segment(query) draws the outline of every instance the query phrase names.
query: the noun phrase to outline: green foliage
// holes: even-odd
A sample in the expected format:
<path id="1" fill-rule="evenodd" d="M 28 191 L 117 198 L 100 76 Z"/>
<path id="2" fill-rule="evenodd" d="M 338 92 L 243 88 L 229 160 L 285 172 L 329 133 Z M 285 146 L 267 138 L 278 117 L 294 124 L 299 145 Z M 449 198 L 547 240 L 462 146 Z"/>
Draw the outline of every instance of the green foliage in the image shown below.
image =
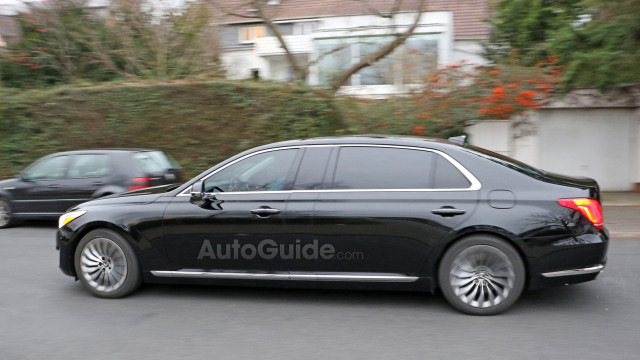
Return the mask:
<path id="1" fill-rule="evenodd" d="M 191 77 L 216 77 L 222 74 L 218 58 L 215 33 L 210 25 L 209 11 L 203 1 L 191 1 L 175 11 L 158 14 L 153 7 L 154 2 L 142 1 L 114 0 L 110 2 L 105 14 L 97 16 L 85 5 L 85 1 L 71 0 L 51 0 L 44 6 L 33 7 L 29 13 L 19 15 L 18 19 L 22 32 L 22 39 L 0 58 L 0 78 L 4 86 L 34 88 L 81 81 L 100 82 L 117 79 L 148 78 L 175 79 Z"/>
<path id="2" fill-rule="evenodd" d="M 581 4 L 581 0 L 501 0 L 495 3 L 496 14 L 491 23 L 495 29 L 485 49 L 486 57 L 496 62 L 502 62 L 507 59 L 511 60 L 516 59 L 519 64 L 526 66 L 534 66 L 538 61 L 547 59 L 551 55 L 546 45 L 547 41 L 552 38 L 557 31 L 571 27 L 572 22 L 576 20 L 578 15 L 585 10 Z"/>
<path id="3" fill-rule="evenodd" d="M 487 56 L 492 60 L 499 63 L 510 62 L 514 59 L 522 65 L 532 66 L 551 57 L 558 57 L 558 64 L 565 67 L 563 81 L 565 90 L 580 87 L 596 87 L 602 90 L 640 82 L 640 69 L 637 65 L 640 60 L 640 0 L 566 0 L 562 1 L 524 0 L 502 0 L 497 3 L 496 8 L 498 14 L 493 22 L 496 31 L 485 48 Z"/>
<path id="4" fill-rule="evenodd" d="M 640 15 L 640 1 L 634 0 L 616 0 L 598 1 L 590 0 L 583 3 L 589 7 L 593 19 L 579 26 L 564 29 L 557 32 L 549 44 L 549 49 L 558 55 L 561 64 L 566 66 L 565 79 L 565 89 L 592 86 L 603 90 L 640 82 Z"/>
<path id="5" fill-rule="evenodd" d="M 339 105 L 342 110 L 347 128 L 343 133 L 364 134 L 378 134 L 424 136 L 434 138 L 446 138 L 465 134 L 465 121 L 457 118 L 452 119 L 448 116 L 442 116 L 425 118 L 421 116 L 424 110 L 423 106 L 413 97 L 401 97 L 376 100 L 351 98 L 345 97 L 338 100 Z"/>
<path id="6" fill-rule="evenodd" d="M 290 139 L 332 135 L 344 128 L 340 113 L 334 104 L 332 96 L 305 88 L 293 87 L 289 85 L 264 83 L 197 82 L 182 81 L 173 83 L 126 85 L 110 84 L 98 87 L 77 88 L 65 87 L 52 90 L 0 91 L 0 175 L 0 179 L 12 176 L 36 159 L 48 153 L 77 149 L 113 147 L 134 147 L 163 149 L 173 155 L 191 176 L 240 151 L 266 143 Z"/>

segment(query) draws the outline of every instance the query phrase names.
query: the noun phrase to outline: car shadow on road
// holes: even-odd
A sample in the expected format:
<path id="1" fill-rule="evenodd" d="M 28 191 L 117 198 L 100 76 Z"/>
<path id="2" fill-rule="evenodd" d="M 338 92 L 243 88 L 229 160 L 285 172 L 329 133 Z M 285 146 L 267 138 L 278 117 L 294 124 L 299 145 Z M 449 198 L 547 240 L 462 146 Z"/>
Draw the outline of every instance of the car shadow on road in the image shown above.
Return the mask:
<path id="1" fill-rule="evenodd" d="M 344 290 L 273 288 L 261 288 L 182 285 L 167 285 L 147 284 L 134 296 L 144 298 L 153 298 L 157 297 L 179 299 L 183 301 L 209 299 L 224 303 L 228 302 L 240 305 L 254 306 L 258 304 L 284 305 L 294 303 L 298 305 L 353 307 L 379 307 L 408 308 L 425 307 L 435 311 L 443 310 L 458 313 L 447 302 L 439 290 L 433 293 L 385 291 Z M 565 314 L 578 313 L 602 305 L 602 300 L 596 289 L 588 284 L 580 284 L 571 286 L 543 289 L 524 292 L 518 302 L 508 313 L 517 314 L 522 312 L 539 311 L 561 312 Z"/>

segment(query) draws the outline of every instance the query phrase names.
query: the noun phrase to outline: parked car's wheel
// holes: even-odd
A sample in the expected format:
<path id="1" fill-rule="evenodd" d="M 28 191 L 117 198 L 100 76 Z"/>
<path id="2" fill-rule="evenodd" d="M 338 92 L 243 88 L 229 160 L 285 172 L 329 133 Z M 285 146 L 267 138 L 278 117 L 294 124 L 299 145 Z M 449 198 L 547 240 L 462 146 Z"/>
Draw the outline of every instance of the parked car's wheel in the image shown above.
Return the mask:
<path id="1" fill-rule="evenodd" d="M 9 204 L 8 201 L 3 198 L 0 198 L 0 228 L 6 228 L 12 226 L 14 223 L 14 221 L 11 209 Z"/>
<path id="2" fill-rule="evenodd" d="M 143 283 L 138 262 L 132 247 L 124 238 L 114 231 L 106 229 L 91 230 L 79 243 L 75 253 L 75 264 L 76 274 L 83 284 L 87 288 L 96 296 L 106 298 L 118 298 L 129 294 L 137 289 Z"/>
<path id="3" fill-rule="evenodd" d="M 454 307 L 463 312 L 476 315 L 490 315 L 497 314 L 505 310 L 515 303 L 523 291 L 525 282 L 525 270 L 523 262 L 518 252 L 507 242 L 494 237 L 483 235 L 477 235 L 462 239 L 449 248 L 442 259 L 439 268 L 439 283 L 445 297 Z"/>

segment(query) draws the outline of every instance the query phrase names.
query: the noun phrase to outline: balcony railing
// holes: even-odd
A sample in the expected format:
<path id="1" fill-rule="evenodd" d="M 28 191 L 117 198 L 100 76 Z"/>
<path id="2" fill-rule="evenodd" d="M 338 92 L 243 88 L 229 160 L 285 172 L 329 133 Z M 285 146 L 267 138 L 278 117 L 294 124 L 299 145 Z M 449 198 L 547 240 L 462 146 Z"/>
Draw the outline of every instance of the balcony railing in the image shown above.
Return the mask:
<path id="1" fill-rule="evenodd" d="M 260 56 L 265 56 L 284 55 L 285 52 L 277 38 L 274 36 L 258 38 L 255 43 L 257 54 Z M 308 35 L 285 35 L 284 38 L 291 53 L 296 54 L 307 54 L 311 52 L 312 44 L 312 38 Z"/>

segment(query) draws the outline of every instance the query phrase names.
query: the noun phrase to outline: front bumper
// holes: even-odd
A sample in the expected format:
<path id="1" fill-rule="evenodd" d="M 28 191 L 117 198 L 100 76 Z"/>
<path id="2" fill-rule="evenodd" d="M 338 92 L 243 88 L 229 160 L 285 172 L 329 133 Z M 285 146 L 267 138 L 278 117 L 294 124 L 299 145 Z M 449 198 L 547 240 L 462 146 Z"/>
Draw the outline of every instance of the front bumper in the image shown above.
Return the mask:
<path id="1" fill-rule="evenodd" d="M 64 274 L 69 276 L 76 277 L 73 260 L 74 252 L 70 245 L 69 238 L 61 233 L 62 229 L 59 229 L 56 233 L 56 248 L 59 252 L 59 267 Z"/>

